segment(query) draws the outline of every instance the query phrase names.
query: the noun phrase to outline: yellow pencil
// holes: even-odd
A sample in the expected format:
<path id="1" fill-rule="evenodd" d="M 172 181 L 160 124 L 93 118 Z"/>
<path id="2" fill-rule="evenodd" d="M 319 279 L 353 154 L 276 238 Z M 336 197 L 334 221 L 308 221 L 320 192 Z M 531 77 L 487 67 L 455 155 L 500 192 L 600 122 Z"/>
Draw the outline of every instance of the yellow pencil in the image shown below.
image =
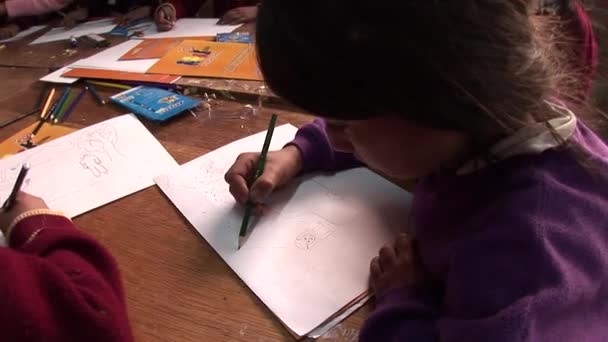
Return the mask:
<path id="1" fill-rule="evenodd" d="M 120 89 L 127 90 L 133 88 L 130 86 L 114 83 L 106 82 L 91 81 L 87 81 L 88 83 L 100 86 L 105 87 Z"/>

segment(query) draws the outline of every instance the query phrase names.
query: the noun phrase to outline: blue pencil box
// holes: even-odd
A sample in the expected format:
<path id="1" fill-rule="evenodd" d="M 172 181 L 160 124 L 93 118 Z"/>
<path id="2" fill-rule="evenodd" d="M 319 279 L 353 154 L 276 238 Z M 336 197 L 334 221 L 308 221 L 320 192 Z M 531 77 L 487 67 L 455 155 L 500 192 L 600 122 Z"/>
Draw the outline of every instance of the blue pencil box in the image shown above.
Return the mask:
<path id="1" fill-rule="evenodd" d="M 165 121 L 185 111 L 193 108 L 199 105 L 202 101 L 163 89 L 151 87 L 140 86 L 128 90 L 113 96 L 109 99 L 114 102 L 127 108 L 134 113 L 154 121 Z"/>

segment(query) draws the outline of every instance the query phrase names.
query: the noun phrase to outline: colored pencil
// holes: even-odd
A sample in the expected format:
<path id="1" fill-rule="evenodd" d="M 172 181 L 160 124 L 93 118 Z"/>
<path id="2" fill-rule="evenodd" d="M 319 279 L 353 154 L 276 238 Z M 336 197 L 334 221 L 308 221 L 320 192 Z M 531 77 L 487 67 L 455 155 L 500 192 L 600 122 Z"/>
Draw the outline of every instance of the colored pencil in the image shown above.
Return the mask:
<path id="1" fill-rule="evenodd" d="M 272 114 L 263 146 L 262 151 L 260 155 L 256 164 L 256 167 L 251 180 L 251 185 L 258 178 L 261 176 L 264 171 L 266 160 L 267 155 L 277 119 L 277 114 Z M 246 206 L 244 215 L 239 234 L 238 249 L 240 249 L 244 243 L 246 236 L 250 219 L 255 205 L 251 200 L 248 200 Z"/>
<path id="2" fill-rule="evenodd" d="M 72 102 L 68 109 L 65 112 L 63 116 L 63 121 L 67 120 L 68 118 L 72 113 L 75 109 L 78 104 L 81 100 L 84 95 L 87 91 L 88 87 L 85 86 L 75 98 Z"/>
<path id="3" fill-rule="evenodd" d="M 65 97 L 61 103 L 60 103 L 54 118 L 53 119 L 53 123 L 55 124 L 62 120 L 61 119 L 61 118 L 65 112 L 67 106 L 68 108 L 70 101 L 70 100 L 72 96 L 72 87 L 65 88 L 67 89 L 67 93 Z"/>
<path id="4" fill-rule="evenodd" d="M 40 118 L 43 119 L 45 119 L 49 109 L 51 103 L 56 91 L 55 88 L 52 88 L 47 97 L 47 99 L 45 103 L 41 112 Z"/>
<path id="5" fill-rule="evenodd" d="M 91 81 L 87 81 L 87 83 L 95 85 L 100 86 L 118 89 L 127 90 L 132 88 L 133 87 L 121 84 L 107 82 Z"/>
<path id="6" fill-rule="evenodd" d="M 106 102 L 99 94 L 96 90 L 94 86 L 88 82 L 84 82 L 86 83 L 89 90 L 93 96 L 101 105 L 105 105 L 106 103 Z"/>
<path id="7" fill-rule="evenodd" d="M 29 170 L 29 164 L 26 163 L 22 165 L 18 175 L 16 181 L 10 194 L 6 201 L 4 203 L 2 207 L 5 210 L 10 210 L 14 205 L 16 201 L 16 197 L 20 190 L 27 174 Z"/>
<path id="8" fill-rule="evenodd" d="M 68 98 L 71 92 L 71 87 L 66 87 L 62 93 L 59 99 L 52 108 L 50 112 L 49 122 L 53 123 L 57 123 L 58 122 L 57 118 L 61 113 L 62 108 L 65 106 L 66 101 Z"/>

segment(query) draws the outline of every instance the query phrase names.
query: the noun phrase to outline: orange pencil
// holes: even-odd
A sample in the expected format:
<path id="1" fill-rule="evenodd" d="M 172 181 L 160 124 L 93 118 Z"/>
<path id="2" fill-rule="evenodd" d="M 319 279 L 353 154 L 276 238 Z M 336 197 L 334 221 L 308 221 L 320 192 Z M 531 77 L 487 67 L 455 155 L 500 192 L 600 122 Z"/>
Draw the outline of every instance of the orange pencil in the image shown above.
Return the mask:
<path id="1" fill-rule="evenodd" d="M 55 94 L 55 88 L 52 88 L 48 96 L 44 106 L 41 112 L 41 119 L 44 120 L 48 111 L 53 98 Z"/>

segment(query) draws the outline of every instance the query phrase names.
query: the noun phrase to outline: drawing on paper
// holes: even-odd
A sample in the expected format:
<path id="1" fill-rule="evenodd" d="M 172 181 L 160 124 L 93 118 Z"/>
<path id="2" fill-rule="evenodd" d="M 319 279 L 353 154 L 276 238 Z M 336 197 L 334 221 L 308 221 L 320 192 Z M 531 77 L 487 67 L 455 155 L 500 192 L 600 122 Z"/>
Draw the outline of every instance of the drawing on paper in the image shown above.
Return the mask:
<path id="1" fill-rule="evenodd" d="M 195 175 L 185 174 L 178 176 L 167 178 L 167 185 L 170 189 L 178 191 L 183 191 L 200 189 L 212 183 L 218 183 L 223 182 L 223 175 L 226 170 L 215 163 L 211 160 L 205 157 L 202 157 L 199 166 L 193 169 L 195 170 Z"/>
<path id="2" fill-rule="evenodd" d="M 99 178 L 110 173 L 109 165 L 118 157 L 124 157 L 118 147 L 119 140 L 116 128 L 112 125 L 103 125 L 95 129 L 85 132 L 78 137 L 76 144 L 80 154 L 80 158 L 79 162 L 82 168 L 89 171 L 94 177 Z"/>
<path id="3" fill-rule="evenodd" d="M 286 221 L 286 224 L 295 225 L 304 229 L 296 237 L 294 243 L 297 248 L 308 251 L 312 249 L 321 242 L 329 237 L 336 232 L 337 228 L 336 226 L 323 218 L 314 214 L 311 215 L 303 216 L 296 218 L 290 223 Z"/>
<path id="4" fill-rule="evenodd" d="M 207 184 L 205 186 L 202 190 L 204 197 L 216 207 L 222 207 L 226 205 L 226 204 L 235 203 L 235 201 L 228 189 L 228 184 L 223 180 L 216 180 L 215 182 Z"/>

